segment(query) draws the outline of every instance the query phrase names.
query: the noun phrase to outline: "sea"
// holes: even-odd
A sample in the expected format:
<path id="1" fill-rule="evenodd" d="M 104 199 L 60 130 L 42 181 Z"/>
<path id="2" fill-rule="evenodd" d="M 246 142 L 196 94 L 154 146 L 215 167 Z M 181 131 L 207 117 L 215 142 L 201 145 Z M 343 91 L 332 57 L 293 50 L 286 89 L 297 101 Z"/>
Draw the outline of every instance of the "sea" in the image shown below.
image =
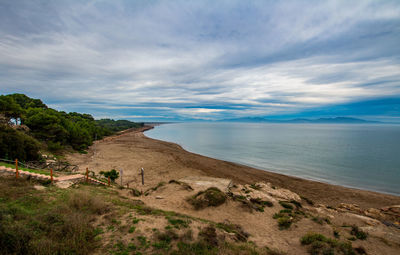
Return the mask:
<path id="1" fill-rule="evenodd" d="M 272 172 L 349 187 L 380 192 L 389 194 L 400 195 L 400 125 L 382 124 L 291 124 L 212 122 L 187 122 L 160 125 L 145 133 L 147 137 L 179 144 L 186 150 L 195 153 L 214 158 L 233 162 Z"/>

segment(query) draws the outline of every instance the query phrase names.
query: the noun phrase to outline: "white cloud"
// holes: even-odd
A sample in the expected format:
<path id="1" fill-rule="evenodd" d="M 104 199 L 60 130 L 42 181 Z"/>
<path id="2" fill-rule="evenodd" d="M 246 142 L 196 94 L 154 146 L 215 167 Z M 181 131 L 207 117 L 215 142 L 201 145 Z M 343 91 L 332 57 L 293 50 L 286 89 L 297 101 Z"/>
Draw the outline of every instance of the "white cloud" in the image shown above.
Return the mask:
<path id="1" fill-rule="evenodd" d="M 373 1 L 326 1 L 320 2 L 298 1 L 273 2 L 213 1 L 160 1 L 153 2 L 93 1 L 87 3 L 73 2 L 53 4 L 50 10 L 34 1 L 15 6 L 14 12 L 0 13 L 0 17 L 16 21 L 10 25 L 0 25 L 0 89 L 6 93 L 20 92 L 44 99 L 67 109 L 81 107 L 92 112 L 94 105 L 82 103 L 88 101 L 100 103 L 95 106 L 115 116 L 147 116 L 139 111 L 144 111 L 151 116 L 167 117 L 168 113 L 183 117 L 214 118 L 229 116 L 262 115 L 300 111 L 316 107 L 366 100 L 372 98 L 400 95 L 400 71 L 398 46 L 394 43 L 399 40 L 400 3 L 385 1 L 377 3 Z M 38 9 L 51 14 L 41 16 L 25 10 Z M 48 15 L 52 17 L 55 26 L 48 26 Z M 16 18 L 24 12 L 28 16 L 23 19 Z"/>

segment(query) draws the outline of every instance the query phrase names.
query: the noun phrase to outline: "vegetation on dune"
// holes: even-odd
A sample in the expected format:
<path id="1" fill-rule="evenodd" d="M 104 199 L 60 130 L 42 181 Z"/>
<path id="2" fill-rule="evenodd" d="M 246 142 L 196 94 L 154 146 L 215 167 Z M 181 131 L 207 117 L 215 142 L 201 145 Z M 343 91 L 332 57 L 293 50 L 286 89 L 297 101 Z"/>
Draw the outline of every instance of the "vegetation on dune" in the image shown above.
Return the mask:
<path id="1" fill-rule="evenodd" d="M 119 120 L 115 121 L 110 119 L 96 120 L 90 115 L 73 112 L 69 113 L 48 108 L 41 100 L 30 98 L 22 94 L 12 94 L 8 95 L 0 95 L 0 158 L 27 160 L 37 160 L 39 157 L 39 151 L 41 143 L 50 151 L 56 151 L 69 146 L 75 150 L 82 151 L 86 149 L 92 144 L 95 139 L 102 139 L 104 136 L 111 135 L 116 132 L 130 128 L 137 128 L 143 126 L 143 123 L 136 123 L 124 120 Z"/>
<path id="2" fill-rule="evenodd" d="M 317 255 L 318 254 L 340 254 L 349 255 L 362 254 L 357 252 L 360 248 L 355 250 L 350 242 L 345 242 L 334 239 L 328 238 L 321 234 L 315 233 L 308 233 L 300 239 L 301 244 L 309 246 L 309 253 Z"/>
<path id="3" fill-rule="evenodd" d="M 49 194 L 35 190 L 31 184 L 24 180 L 18 180 L 2 178 L 0 185 L 0 245 L 2 254 L 87 254 L 98 245 L 95 240 L 96 232 L 90 222 L 97 215 L 101 215 L 108 211 L 108 205 L 97 197 L 89 194 L 83 191 L 77 191 L 73 193 L 65 192 L 57 190 L 52 190 L 51 194 L 52 200 L 48 199 Z"/>
<path id="4" fill-rule="evenodd" d="M 221 191 L 217 188 L 215 187 L 211 187 L 204 191 L 201 191 L 192 197 L 188 198 L 187 200 L 190 204 L 194 206 L 195 209 L 201 209 L 210 206 L 218 206 L 222 204 L 226 201 L 227 196 Z"/>
<path id="5" fill-rule="evenodd" d="M 249 235 L 238 225 L 227 222 L 217 223 L 169 211 L 165 211 L 148 207 L 141 200 L 130 200 L 121 196 L 112 189 L 83 184 L 75 186 L 71 189 L 60 189 L 50 185 L 44 190 L 36 190 L 33 186 L 37 182 L 0 177 L 0 245 L 1 249 L 0 254 L 90 254 L 94 252 L 105 254 L 192 254 L 196 255 L 221 254 L 283 254 L 278 251 L 267 248 L 258 247 L 253 243 L 246 241 Z M 162 220 L 168 225 L 164 228 L 153 228 L 151 233 L 142 231 L 146 228 L 145 222 L 154 220 Z M 228 240 L 226 232 L 235 235 L 229 235 Z M 199 231 L 192 231 L 198 227 Z"/>

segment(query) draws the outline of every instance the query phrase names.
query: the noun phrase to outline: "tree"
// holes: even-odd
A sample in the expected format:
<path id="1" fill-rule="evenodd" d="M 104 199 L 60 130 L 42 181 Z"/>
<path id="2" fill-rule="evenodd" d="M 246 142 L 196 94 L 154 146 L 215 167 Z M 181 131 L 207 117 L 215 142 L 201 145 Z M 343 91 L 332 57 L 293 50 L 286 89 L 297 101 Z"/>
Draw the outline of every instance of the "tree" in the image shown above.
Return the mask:
<path id="1" fill-rule="evenodd" d="M 5 96 L 1 95 L 0 98 L 0 113 L 2 113 L 6 119 L 6 122 L 10 122 L 13 118 L 15 122 L 17 125 L 23 113 L 23 109 L 17 104 L 13 98 L 9 96 Z"/>
<path id="2" fill-rule="evenodd" d="M 103 175 L 107 178 L 110 177 L 111 181 L 114 182 L 115 182 L 115 180 L 119 177 L 119 173 L 114 169 L 113 169 L 109 171 L 104 172 L 106 171 L 102 171 L 99 173 Z"/>
<path id="3" fill-rule="evenodd" d="M 21 161 L 29 161 L 36 160 L 40 159 L 40 154 L 39 152 L 40 146 L 39 142 L 35 139 L 27 135 L 20 131 L 18 131 L 5 125 L 0 125 L 0 158 L 4 158 L 8 159 L 13 160 L 17 158 Z"/>

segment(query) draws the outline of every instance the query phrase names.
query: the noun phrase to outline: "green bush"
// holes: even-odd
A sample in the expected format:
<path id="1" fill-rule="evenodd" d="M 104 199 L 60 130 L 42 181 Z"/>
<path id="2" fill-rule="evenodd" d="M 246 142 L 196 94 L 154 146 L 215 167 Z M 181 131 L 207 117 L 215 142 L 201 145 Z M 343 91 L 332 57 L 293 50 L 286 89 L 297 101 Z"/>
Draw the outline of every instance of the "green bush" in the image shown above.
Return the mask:
<path id="1" fill-rule="evenodd" d="M 321 234 L 315 233 L 308 233 L 300 239 L 301 245 L 310 245 L 309 250 L 309 254 L 321 254 L 325 255 L 336 254 L 335 252 L 336 250 L 339 254 L 350 255 L 354 255 L 356 254 L 350 242 L 342 242 L 334 239 L 328 238 Z"/>
<path id="2" fill-rule="evenodd" d="M 40 152 L 39 154 L 40 145 L 38 141 L 20 131 L 18 131 L 5 125 L 0 125 L 0 158 L 4 158 L 12 160 L 17 159 L 21 161 L 31 161 L 40 159 Z"/>
<path id="3" fill-rule="evenodd" d="M 207 190 L 199 192 L 194 196 L 187 199 L 188 202 L 193 205 L 195 209 L 201 209 L 210 206 L 218 206 L 222 204 L 226 201 L 226 195 L 216 187 L 211 187 L 207 189 Z"/>
<path id="4" fill-rule="evenodd" d="M 356 226 L 352 226 L 351 232 L 350 233 L 356 237 L 358 239 L 363 240 L 367 239 L 368 235 L 367 233 L 361 230 Z"/>
<path id="5" fill-rule="evenodd" d="M 113 182 L 115 182 L 115 181 L 119 176 L 119 172 L 118 172 L 114 169 L 113 169 L 109 171 L 100 171 L 100 174 L 105 176 L 107 178 L 111 178 L 109 179 Z"/>
<path id="6" fill-rule="evenodd" d="M 293 205 L 290 204 L 290 203 L 283 201 L 279 201 L 279 204 L 283 207 L 287 209 L 293 209 Z"/>

